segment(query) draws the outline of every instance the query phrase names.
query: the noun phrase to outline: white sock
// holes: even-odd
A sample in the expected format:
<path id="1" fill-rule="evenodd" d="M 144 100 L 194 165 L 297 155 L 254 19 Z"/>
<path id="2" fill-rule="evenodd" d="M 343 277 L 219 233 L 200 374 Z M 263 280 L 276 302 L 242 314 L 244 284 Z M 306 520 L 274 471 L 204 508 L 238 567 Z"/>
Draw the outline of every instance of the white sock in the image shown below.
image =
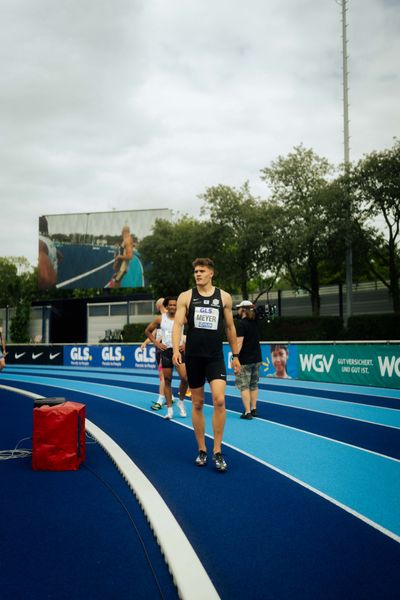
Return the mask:
<path id="1" fill-rule="evenodd" d="M 157 402 L 159 403 L 157 404 L 163 405 L 165 402 L 165 397 L 159 394 Z"/>

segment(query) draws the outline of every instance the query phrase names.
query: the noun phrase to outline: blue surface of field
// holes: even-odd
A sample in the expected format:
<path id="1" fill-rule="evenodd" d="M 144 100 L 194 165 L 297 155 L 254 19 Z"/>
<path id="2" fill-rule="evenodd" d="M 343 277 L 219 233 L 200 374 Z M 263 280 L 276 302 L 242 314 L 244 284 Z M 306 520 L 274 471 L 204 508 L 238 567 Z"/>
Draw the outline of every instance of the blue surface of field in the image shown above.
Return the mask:
<path id="1" fill-rule="evenodd" d="M 258 407 L 260 418 L 244 421 L 240 419 L 241 403 L 239 394 L 230 381 L 227 388 L 227 420 L 224 438 L 224 452 L 230 468 L 223 476 L 209 465 L 202 470 L 194 466 L 196 447 L 190 420 L 190 401 L 186 401 L 189 418 L 164 421 L 163 415 L 150 409 L 158 391 L 157 374 L 137 371 L 118 373 L 114 371 L 39 367 L 7 367 L 0 377 L 2 384 L 30 390 L 45 396 L 61 395 L 86 404 L 88 418 L 105 431 L 123 448 L 157 488 L 173 512 L 203 563 L 221 598 L 228 600 L 243 599 L 386 599 L 398 597 L 400 548 L 400 410 L 396 408 L 397 394 L 394 390 L 365 389 L 349 386 L 270 382 L 262 386 Z M 14 429 L 7 437 L 8 445 L 30 434 L 30 424 L 26 418 L 18 425 L 18 410 L 14 415 Z M 126 542 L 120 541 L 116 525 L 113 552 L 124 552 Z M 207 436 L 211 436 L 211 405 L 206 404 Z M 4 422 L 10 400 L 0 402 Z M 14 474 L 11 489 L 18 488 L 18 474 Z M 27 402 L 20 399 L 13 404 L 13 410 Z M 208 449 L 211 455 L 213 441 L 208 437 Z M 87 462 L 92 460 L 92 449 L 89 445 Z M 100 496 L 96 508 L 103 506 Z M 113 598 L 107 593 L 100 597 Z"/>

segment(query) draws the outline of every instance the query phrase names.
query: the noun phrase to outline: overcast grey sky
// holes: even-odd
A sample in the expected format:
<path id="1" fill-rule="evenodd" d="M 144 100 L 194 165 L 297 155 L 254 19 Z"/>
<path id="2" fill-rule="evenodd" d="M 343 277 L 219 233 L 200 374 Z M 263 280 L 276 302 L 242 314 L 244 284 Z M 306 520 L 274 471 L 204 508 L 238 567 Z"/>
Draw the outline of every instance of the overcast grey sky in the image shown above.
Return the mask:
<path id="1" fill-rule="evenodd" d="M 264 198 L 269 192 L 260 178 L 260 170 L 301 142 L 338 165 L 343 159 L 342 104 L 341 8 L 335 0 L 101 0 L 0 0 L 0 112 L 1 156 L 0 189 L 2 206 L 0 256 L 21 255 L 36 263 L 38 219 L 40 214 L 154 208 L 168 208 L 197 216 L 201 202 L 197 197 L 208 187 L 221 183 L 237 187 L 248 179 L 253 193 Z M 365 153 L 390 147 L 399 133 L 400 91 L 399 62 L 400 0 L 349 0 L 348 22 L 350 83 L 351 159 L 356 161 Z"/>

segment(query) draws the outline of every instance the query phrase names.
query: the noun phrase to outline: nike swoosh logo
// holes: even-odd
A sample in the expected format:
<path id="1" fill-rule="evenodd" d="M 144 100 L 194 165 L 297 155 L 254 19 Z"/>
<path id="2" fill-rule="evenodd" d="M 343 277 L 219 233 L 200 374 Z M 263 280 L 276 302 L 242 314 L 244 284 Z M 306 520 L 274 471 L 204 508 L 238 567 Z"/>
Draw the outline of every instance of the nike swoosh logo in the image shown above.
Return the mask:
<path id="1" fill-rule="evenodd" d="M 26 352 L 22 352 L 24 353 L 15 353 L 15 359 L 17 359 L 17 360 L 26 354 Z"/>
<path id="2" fill-rule="evenodd" d="M 43 352 L 39 353 L 36 353 L 38 354 L 32 353 L 32 359 L 34 360 L 43 354 Z"/>
<path id="3" fill-rule="evenodd" d="M 60 355 L 60 353 L 57 353 L 53 354 L 51 352 L 49 357 L 51 361 L 52 360 L 56 357 Z"/>

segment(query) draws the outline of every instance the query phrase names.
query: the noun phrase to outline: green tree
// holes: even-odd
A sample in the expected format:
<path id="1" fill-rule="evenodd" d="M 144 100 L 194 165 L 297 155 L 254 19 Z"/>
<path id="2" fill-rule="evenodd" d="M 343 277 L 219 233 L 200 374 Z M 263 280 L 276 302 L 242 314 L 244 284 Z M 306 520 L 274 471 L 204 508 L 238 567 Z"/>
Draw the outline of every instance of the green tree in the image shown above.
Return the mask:
<path id="1" fill-rule="evenodd" d="M 208 188 L 205 193 L 200 196 L 203 200 L 202 215 L 207 216 L 209 220 L 210 226 L 222 228 L 217 250 L 214 257 L 218 265 L 219 272 L 226 288 L 231 291 L 239 289 L 244 298 L 248 298 L 249 290 L 249 282 L 253 279 L 260 280 L 271 267 L 274 262 L 273 251 L 274 246 L 273 235 L 273 224 L 275 217 L 275 207 L 254 197 L 250 191 L 248 181 L 239 189 L 224 185 L 220 185 Z"/>
<path id="2" fill-rule="evenodd" d="M 383 220 L 383 230 L 374 224 L 370 225 L 370 253 L 368 254 L 369 268 L 376 278 L 380 280 L 388 289 L 392 298 L 394 312 L 400 313 L 400 292 L 399 288 L 400 268 L 400 252 L 399 248 L 400 234 L 400 140 L 396 140 L 392 148 L 377 152 L 372 152 L 359 161 L 354 170 L 352 178 L 355 200 L 358 210 L 371 220 Z"/>
<path id="3" fill-rule="evenodd" d="M 346 279 L 346 265 L 347 235 L 351 238 L 353 250 L 353 261 L 352 269 L 354 281 L 367 280 L 370 275 L 365 262 L 365 257 L 370 246 L 370 232 L 366 224 L 366 217 L 351 204 L 349 212 L 347 174 L 343 174 L 328 183 L 324 193 L 329 225 L 327 229 L 326 244 L 328 251 L 320 260 L 319 264 L 320 284 L 327 285 L 334 283 L 344 283 Z"/>
<path id="4" fill-rule="evenodd" d="M 192 261 L 198 256 L 213 256 L 218 246 L 221 229 L 218 225 L 214 227 L 206 223 L 187 216 L 184 216 L 175 223 L 163 220 L 157 220 L 153 228 L 152 234 L 144 238 L 140 244 L 140 250 L 143 261 L 149 273 L 149 283 L 155 295 L 161 296 L 170 295 L 177 295 L 193 285 L 193 274 Z"/>
<path id="5" fill-rule="evenodd" d="M 279 242 L 282 261 L 294 287 L 307 290 L 311 295 L 312 314 L 317 317 L 320 313 L 320 299 L 321 271 L 323 263 L 329 256 L 330 251 L 329 242 L 333 239 L 332 214 L 337 212 L 337 195 L 332 187 L 328 178 L 333 172 L 333 166 L 324 158 L 319 156 L 312 150 L 300 145 L 285 157 L 279 156 L 269 167 L 262 169 L 262 179 L 271 185 L 272 199 L 280 210 L 280 217 L 277 221 L 275 236 Z"/>
<path id="6" fill-rule="evenodd" d="M 10 257 L 8 258 L 0 258 L 0 276 L 2 283 L 0 291 L 0 305 L 4 307 L 7 306 L 15 307 L 16 311 L 11 323 L 10 332 L 12 341 L 17 342 L 25 342 L 29 341 L 29 328 L 30 308 L 31 302 L 36 292 L 36 274 L 35 272 L 24 257 Z"/>
<path id="7" fill-rule="evenodd" d="M 19 298 L 20 292 L 20 282 L 18 278 L 18 272 L 17 267 L 10 258 L 0 258 L 0 279 L 1 283 L 0 290 L 0 306 L 3 307 L 15 305 Z"/>
<path id="8" fill-rule="evenodd" d="M 17 343 L 28 343 L 30 338 L 29 333 L 30 305 L 25 302 L 21 300 L 17 304 L 15 313 L 11 322 L 10 330 L 10 334 L 12 342 Z"/>

